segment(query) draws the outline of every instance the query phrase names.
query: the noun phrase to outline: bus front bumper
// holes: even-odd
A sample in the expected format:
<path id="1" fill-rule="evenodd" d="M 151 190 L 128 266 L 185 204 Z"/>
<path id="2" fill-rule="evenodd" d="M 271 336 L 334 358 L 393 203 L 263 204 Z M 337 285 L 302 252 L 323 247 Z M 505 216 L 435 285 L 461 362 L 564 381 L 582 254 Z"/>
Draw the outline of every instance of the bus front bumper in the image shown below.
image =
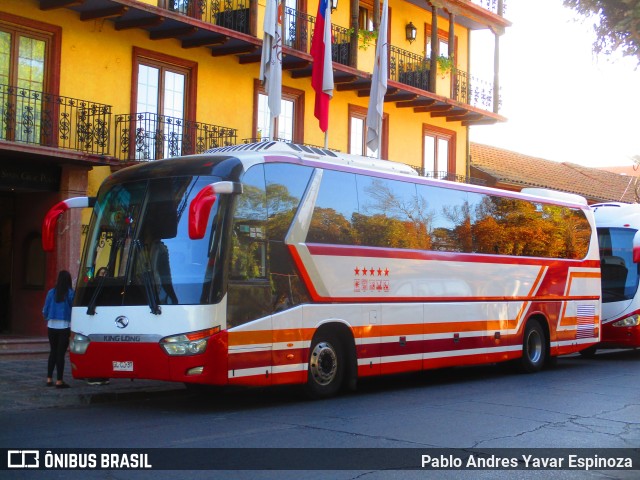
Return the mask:
<path id="1" fill-rule="evenodd" d="M 116 378 L 147 379 L 216 385 L 227 385 L 227 335 L 223 332 L 209 338 L 206 350 L 202 354 L 192 355 L 169 355 L 158 343 L 100 342 L 91 340 L 84 354 L 70 352 L 70 360 L 73 377 L 78 379 L 87 378 Z"/>

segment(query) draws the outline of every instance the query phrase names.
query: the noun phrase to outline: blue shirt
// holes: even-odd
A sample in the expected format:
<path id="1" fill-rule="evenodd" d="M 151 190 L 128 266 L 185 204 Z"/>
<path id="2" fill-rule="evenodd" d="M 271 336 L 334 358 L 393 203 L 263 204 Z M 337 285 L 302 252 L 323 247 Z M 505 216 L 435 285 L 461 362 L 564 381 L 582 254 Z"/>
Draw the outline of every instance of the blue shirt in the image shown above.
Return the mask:
<path id="1" fill-rule="evenodd" d="M 73 303 L 74 291 L 70 288 L 64 301 L 60 302 L 55 302 L 55 288 L 48 291 L 43 309 L 43 314 L 48 323 L 48 327 L 58 329 L 69 328 L 71 316 L 71 307 Z"/>

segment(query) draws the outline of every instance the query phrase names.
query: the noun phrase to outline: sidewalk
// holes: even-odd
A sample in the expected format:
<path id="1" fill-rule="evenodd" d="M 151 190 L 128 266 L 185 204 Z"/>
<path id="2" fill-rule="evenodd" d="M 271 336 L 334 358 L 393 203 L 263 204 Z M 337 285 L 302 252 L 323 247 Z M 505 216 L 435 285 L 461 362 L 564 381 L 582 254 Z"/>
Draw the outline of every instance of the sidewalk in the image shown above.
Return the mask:
<path id="1" fill-rule="evenodd" d="M 71 388 L 61 389 L 46 386 L 47 357 L 40 355 L 22 358 L 0 358 L 0 411 L 4 411 L 80 405 L 144 398 L 149 395 L 170 394 L 179 392 L 185 389 L 184 385 L 180 383 L 147 380 L 111 379 L 109 385 L 89 386 L 85 381 L 72 379 L 69 358 L 66 357 L 64 381 L 69 384 Z"/>

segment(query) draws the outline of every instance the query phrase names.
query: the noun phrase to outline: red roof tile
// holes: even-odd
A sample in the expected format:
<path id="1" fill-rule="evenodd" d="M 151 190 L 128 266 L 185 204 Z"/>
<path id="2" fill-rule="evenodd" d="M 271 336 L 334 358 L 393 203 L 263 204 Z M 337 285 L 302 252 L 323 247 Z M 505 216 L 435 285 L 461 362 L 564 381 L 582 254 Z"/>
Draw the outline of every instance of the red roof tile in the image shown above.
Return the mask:
<path id="1" fill-rule="evenodd" d="M 495 181 L 495 187 L 519 189 L 527 187 L 547 188 L 581 195 L 591 203 L 607 201 L 620 201 L 630 203 L 637 203 L 636 188 L 640 189 L 640 182 L 637 176 L 621 175 L 599 169 L 586 167 L 568 162 L 558 162 L 530 156 L 496 147 L 471 142 L 471 175 L 484 177 L 488 176 Z"/>

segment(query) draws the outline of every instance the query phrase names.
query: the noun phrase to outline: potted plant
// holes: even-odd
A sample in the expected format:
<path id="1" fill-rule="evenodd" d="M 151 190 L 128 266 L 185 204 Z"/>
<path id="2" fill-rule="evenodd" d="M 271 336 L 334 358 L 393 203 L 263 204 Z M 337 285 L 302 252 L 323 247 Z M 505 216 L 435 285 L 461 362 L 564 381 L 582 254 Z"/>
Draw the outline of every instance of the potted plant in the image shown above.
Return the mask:
<path id="1" fill-rule="evenodd" d="M 438 69 L 441 74 L 443 78 L 446 74 L 455 72 L 455 64 L 453 56 L 447 56 L 441 55 L 435 60 L 437 61 Z"/>

